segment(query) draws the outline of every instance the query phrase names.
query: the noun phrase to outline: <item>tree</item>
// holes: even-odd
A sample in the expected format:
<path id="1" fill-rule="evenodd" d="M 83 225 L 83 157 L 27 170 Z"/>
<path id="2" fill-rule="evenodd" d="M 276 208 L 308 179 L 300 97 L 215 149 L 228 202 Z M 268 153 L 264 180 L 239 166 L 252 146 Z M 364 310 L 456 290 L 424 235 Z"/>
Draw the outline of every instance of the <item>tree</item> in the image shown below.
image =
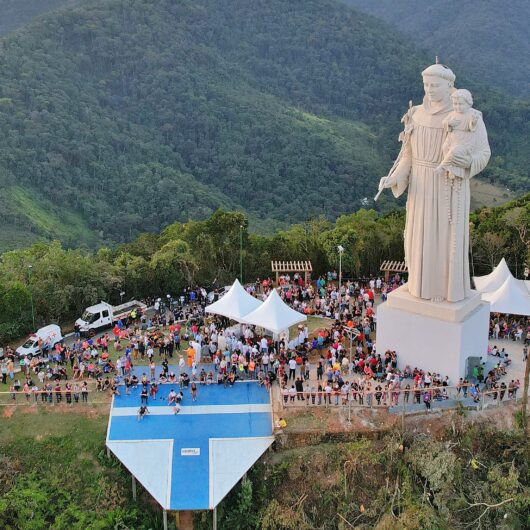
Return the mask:
<path id="1" fill-rule="evenodd" d="M 154 278 L 154 287 L 159 292 L 176 293 L 186 286 L 194 285 L 195 275 L 198 269 L 196 260 L 191 251 L 190 246 L 187 242 L 180 240 L 172 240 L 166 244 L 152 256 L 150 263 L 150 267 L 153 272 Z"/>
<path id="2" fill-rule="evenodd" d="M 499 234 L 494 232 L 488 231 L 478 241 L 478 253 L 483 256 L 492 270 L 494 269 L 504 254 L 506 245 L 506 240 Z"/>
<path id="3" fill-rule="evenodd" d="M 523 248 L 523 250 L 526 254 L 526 263 L 530 265 L 530 207 L 527 205 L 526 207 L 518 206 L 507 211 L 504 215 L 504 219 L 507 225 L 515 229 L 516 230 Z"/>

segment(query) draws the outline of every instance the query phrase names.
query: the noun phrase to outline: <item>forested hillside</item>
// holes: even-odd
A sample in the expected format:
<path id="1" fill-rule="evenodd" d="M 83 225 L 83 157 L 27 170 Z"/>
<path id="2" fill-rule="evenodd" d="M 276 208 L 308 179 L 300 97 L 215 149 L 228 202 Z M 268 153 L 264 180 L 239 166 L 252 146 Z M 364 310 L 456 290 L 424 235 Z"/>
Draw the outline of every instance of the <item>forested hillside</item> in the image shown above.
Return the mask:
<path id="1" fill-rule="evenodd" d="M 410 98 L 421 101 L 420 71 L 432 60 L 384 24 L 335 0 L 254 1 L 232 0 L 88 0 L 77 7 L 56 11 L 3 38 L 0 58 L 0 217 L 5 249 L 41 236 L 58 238 L 72 246 L 131 240 L 138 232 L 155 231 L 172 222 L 204 218 L 218 207 L 245 210 L 253 227 L 266 231 L 323 214 L 330 218 L 357 210 L 375 191 L 379 177 L 387 171 L 398 147 L 399 120 Z M 528 108 L 479 86 L 475 96 L 489 128 L 494 157 L 483 178 L 523 190 L 528 184 L 526 141 L 529 131 Z M 397 205 L 387 194 L 378 206 L 384 209 Z"/>
<path id="2" fill-rule="evenodd" d="M 381 18 L 403 31 L 418 46 L 431 50 L 433 54 L 437 54 L 445 64 L 449 64 L 460 70 L 465 68 L 475 77 L 482 78 L 493 85 L 507 90 L 507 93 L 527 98 L 530 92 L 530 40 L 527 35 L 530 22 L 530 3 L 526 0 L 431 0 L 343 0 L 348 4 Z"/>

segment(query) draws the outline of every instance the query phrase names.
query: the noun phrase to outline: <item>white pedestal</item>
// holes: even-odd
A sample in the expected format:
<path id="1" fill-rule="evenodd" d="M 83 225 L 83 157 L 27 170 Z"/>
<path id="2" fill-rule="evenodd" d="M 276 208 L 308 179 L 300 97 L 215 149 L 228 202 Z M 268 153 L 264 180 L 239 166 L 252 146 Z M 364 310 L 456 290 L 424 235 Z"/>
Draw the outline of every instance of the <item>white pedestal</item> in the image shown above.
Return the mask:
<path id="1" fill-rule="evenodd" d="M 414 298 L 402 287 L 389 295 L 388 300 L 377 308 L 377 352 L 382 355 L 388 350 L 397 351 L 398 368 L 403 369 L 408 365 L 412 370 L 416 367 L 431 372 L 440 373 L 442 377 L 449 376 L 451 385 L 456 385 L 460 377 L 467 377 L 467 359 L 471 357 L 485 359 L 487 355 L 489 324 L 489 303 L 481 302 L 478 294 L 463 302 L 452 304 L 445 302 L 437 303 Z"/>

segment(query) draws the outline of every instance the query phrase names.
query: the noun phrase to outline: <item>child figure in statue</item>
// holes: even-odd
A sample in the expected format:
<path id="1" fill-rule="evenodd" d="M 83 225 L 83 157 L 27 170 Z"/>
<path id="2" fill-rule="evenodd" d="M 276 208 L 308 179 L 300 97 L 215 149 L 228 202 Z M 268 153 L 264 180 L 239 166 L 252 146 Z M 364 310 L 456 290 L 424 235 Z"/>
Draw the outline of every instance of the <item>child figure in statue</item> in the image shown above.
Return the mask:
<path id="1" fill-rule="evenodd" d="M 442 147 L 443 160 L 436 169 L 435 172 L 439 177 L 445 176 L 451 180 L 455 180 L 455 177 L 464 178 L 469 174 L 468 170 L 453 164 L 453 158 L 455 155 L 468 156 L 474 151 L 475 137 L 474 133 L 476 129 L 477 123 L 481 116 L 480 112 L 472 108 L 473 102 L 471 93 L 465 89 L 458 89 L 453 92 L 451 96 L 453 110 L 443 121 L 443 126 L 447 135 Z"/>

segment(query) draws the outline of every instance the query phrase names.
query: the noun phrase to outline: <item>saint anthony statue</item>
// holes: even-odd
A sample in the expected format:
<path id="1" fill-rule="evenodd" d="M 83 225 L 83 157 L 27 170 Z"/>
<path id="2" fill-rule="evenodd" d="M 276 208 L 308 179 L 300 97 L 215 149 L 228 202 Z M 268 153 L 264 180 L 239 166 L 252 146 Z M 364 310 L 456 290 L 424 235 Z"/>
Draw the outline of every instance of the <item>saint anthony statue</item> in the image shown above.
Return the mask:
<path id="1" fill-rule="evenodd" d="M 454 85 L 455 74 L 443 64 L 433 64 L 422 72 L 425 95 L 422 105 L 411 107 L 402 120 L 405 126 L 401 135 L 402 149 L 389 175 L 380 180 L 380 190 L 389 187 L 397 198 L 408 188 L 406 211 L 405 244 L 405 258 L 409 273 L 408 290 L 412 296 L 437 302 L 442 301 L 457 302 L 471 296 L 468 253 L 469 239 L 470 179 L 484 169 L 490 158 L 490 150 L 485 126 L 481 114 L 473 109 L 471 127 L 466 123 L 457 123 L 459 114 L 464 114 L 459 106 L 462 101 L 462 92 L 452 103 L 451 96 L 455 91 Z M 462 115 L 462 121 L 468 120 L 468 116 Z M 460 140 L 463 146 L 455 145 Z M 452 104 L 458 105 L 454 110 Z"/>

